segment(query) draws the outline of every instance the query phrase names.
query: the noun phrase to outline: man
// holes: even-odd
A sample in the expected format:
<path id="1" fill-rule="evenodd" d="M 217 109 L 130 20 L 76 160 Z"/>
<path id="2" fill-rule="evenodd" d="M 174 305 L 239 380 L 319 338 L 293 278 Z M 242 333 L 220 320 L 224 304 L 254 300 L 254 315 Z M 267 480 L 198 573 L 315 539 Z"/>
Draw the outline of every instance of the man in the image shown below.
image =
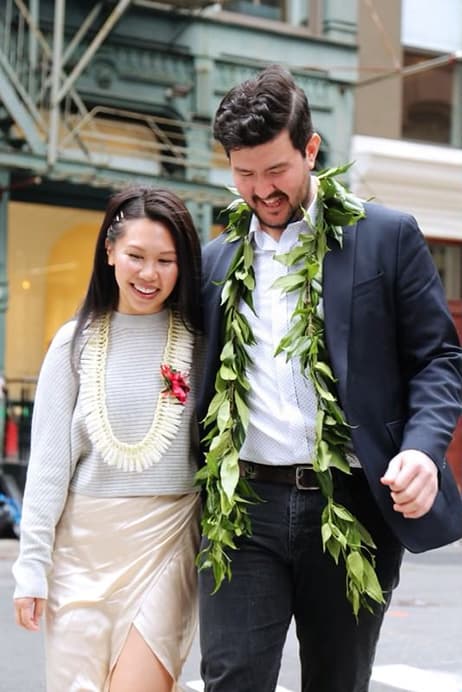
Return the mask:
<path id="1" fill-rule="evenodd" d="M 363 218 L 343 228 L 343 241 L 329 239 L 321 264 L 306 286 L 298 281 L 303 260 L 286 264 L 274 259 L 309 241 L 324 206 L 327 188 L 312 174 L 321 140 L 313 130 L 306 96 L 284 69 L 271 65 L 256 77 L 232 89 L 221 101 L 214 123 L 214 135 L 226 150 L 237 190 L 252 212 L 248 227 L 230 239 L 226 231 L 204 250 L 204 312 L 209 345 L 200 414 L 205 423 L 209 451 L 203 477 L 209 480 L 204 522 L 203 563 L 214 568 L 200 571 L 200 601 L 202 669 L 206 692 L 274 692 L 289 621 L 294 617 L 300 648 L 303 692 L 367 692 L 381 623 L 399 575 L 403 546 L 417 552 L 448 543 L 462 536 L 462 503 L 444 455 L 461 410 L 462 355 L 438 276 L 422 236 L 412 216 L 365 203 Z M 332 528 L 322 526 L 330 485 L 323 482 L 325 459 L 330 460 L 335 500 L 365 526 L 374 541 L 373 562 L 384 595 L 355 615 L 345 592 L 347 570 L 362 583 L 354 560 L 334 560 L 324 545 Z M 300 316 L 309 315 L 304 337 L 313 335 L 313 320 L 320 320 L 329 363 L 322 360 L 322 334 L 318 362 L 310 351 L 305 359 L 314 369 L 300 368 L 301 351 L 279 350 L 284 337 Z M 261 499 L 248 504 L 235 502 L 237 514 L 231 516 L 227 500 L 234 498 L 233 463 L 238 449 L 238 472 Z M 324 407 L 328 443 L 336 429 L 349 431 L 345 445 L 331 444 L 329 454 L 320 462 L 319 409 Z M 237 549 L 229 549 L 232 577 L 212 593 L 227 571 L 226 562 L 212 547 L 234 543 Z M 228 517 L 238 515 L 242 505 L 250 518 L 251 532 L 241 523 L 230 541 Z M 327 381 L 331 367 L 335 377 L 332 396 L 315 380 L 320 369 Z M 293 273 L 292 290 L 282 292 L 273 282 Z M 348 459 L 349 473 L 337 469 Z M 237 307 L 231 303 L 235 295 L 243 295 Z M 248 359 L 239 348 L 246 340 Z M 221 495 L 210 494 L 213 487 L 221 487 Z M 233 394 L 240 385 L 243 398 Z M 343 462 L 335 461 L 343 448 Z"/>

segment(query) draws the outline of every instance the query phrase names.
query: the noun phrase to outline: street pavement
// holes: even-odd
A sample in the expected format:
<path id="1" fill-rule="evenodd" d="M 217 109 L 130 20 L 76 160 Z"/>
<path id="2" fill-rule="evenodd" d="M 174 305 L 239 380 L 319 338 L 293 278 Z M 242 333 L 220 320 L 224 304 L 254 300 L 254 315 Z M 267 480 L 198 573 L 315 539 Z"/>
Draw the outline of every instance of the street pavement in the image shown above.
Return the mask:
<path id="1" fill-rule="evenodd" d="M 419 555 L 405 554 L 400 584 L 395 592 L 384 623 L 377 652 L 370 692 L 462 692 L 462 541 L 444 548 Z M 13 587 L 11 566 L 17 551 L 17 541 L 0 538 L 0 692 L 45 692 L 42 635 L 24 631 L 14 625 L 11 599 Z M 298 692 L 300 688 L 297 657 L 297 646 L 293 628 L 291 628 L 286 644 L 277 692 Z M 182 682 L 185 692 L 203 690 L 199 674 L 199 648 L 197 638 L 183 672 Z"/>

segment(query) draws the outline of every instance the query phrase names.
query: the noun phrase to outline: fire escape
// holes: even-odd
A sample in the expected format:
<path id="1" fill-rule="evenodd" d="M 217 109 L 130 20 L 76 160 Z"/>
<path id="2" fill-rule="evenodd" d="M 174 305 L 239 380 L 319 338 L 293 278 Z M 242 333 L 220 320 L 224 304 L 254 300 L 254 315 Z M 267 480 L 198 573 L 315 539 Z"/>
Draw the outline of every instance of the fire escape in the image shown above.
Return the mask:
<path id="1" fill-rule="evenodd" d="M 102 1 L 92 4 L 88 15 L 69 41 L 65 44 L 66 11 L 65 0 L 54 0 L 53 36 L 48 36 L 40 29 L 39 0 L 4 0 L 0 13 L 0 167 L 18 174 L 99 187 L 117 188 L 134 179 L 152 184 L 169 186 L 186 199 L 221 206 L 228 200 L 226 191 L 210 182 L 210 170 L 221 155 L 214 152 L 209 124 L 179 120 L 102 105 L 87 106 L 77 87 L 78 81 L 111 31 L 131 5 L 150 5 L 144 0 Z M 210 3 L 195 0 L 189 2 L 177 1 L 153 4 L 170 6 L 172 12 L 185 14 L 197 12 Z"/>

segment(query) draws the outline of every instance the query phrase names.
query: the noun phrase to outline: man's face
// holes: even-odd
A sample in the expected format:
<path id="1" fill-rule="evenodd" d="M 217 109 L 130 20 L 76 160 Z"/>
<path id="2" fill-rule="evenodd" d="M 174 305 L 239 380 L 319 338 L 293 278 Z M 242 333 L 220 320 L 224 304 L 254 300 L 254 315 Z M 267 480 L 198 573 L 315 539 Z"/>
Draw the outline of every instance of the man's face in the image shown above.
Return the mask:
<path id="1" fill-rule="evenodd" d="M 259 219 L 262 229 L 277 239 L 290 221 L 300 218 L 300 206 L 307 206 L 310 195 L 310 171 L 314 166 L 320 143 L 319 135 L 314 133 L 308 141 L 305 151 L 306 156 L 293 147 L 288 131 L 284 130 L 274 138 L 265 144 L 231 150 L 230 155 L 230 163 L 234 181 L 239 193 Z"/>

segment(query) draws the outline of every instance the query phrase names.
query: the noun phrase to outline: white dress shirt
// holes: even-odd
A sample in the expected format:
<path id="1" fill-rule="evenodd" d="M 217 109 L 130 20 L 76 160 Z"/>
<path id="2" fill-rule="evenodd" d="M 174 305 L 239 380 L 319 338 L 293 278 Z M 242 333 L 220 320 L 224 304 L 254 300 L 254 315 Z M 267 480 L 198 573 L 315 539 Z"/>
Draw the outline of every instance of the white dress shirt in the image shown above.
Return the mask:
<path id="1" fill-rule="evenodd" d="M 276 279 L 294 270 L 275 260 L 273 255 L 287 253 L 297 244 L 299 234 L 308 230 L 304 220 L 288 224 L 278 241 L 262 230 L 255 214 L 252 218 L 249 232 L 254 244 L 254 265 L 256 286 L 252 294 L 256 316 L 243 301 L 240 308 L 248 320 L 257 343 L 248 349 L 252 362 L 247 371 L 250 388 L 248 400 L 250 412 L 250 420 L 245 440 L 239 457 L 253 462 L 271 465 L 311 464 L 314 449 L 317 400 L 312 382 L 302 374 L 299 359 L 294 357 L 287 361 L 285 352 L 274 355 L 279 342 L 288 333 L 299 292 L 286 293 L 272 286 Z M 310 218 L 314 218 L 316 203 L 314 199 L 308 210 Z"/>

